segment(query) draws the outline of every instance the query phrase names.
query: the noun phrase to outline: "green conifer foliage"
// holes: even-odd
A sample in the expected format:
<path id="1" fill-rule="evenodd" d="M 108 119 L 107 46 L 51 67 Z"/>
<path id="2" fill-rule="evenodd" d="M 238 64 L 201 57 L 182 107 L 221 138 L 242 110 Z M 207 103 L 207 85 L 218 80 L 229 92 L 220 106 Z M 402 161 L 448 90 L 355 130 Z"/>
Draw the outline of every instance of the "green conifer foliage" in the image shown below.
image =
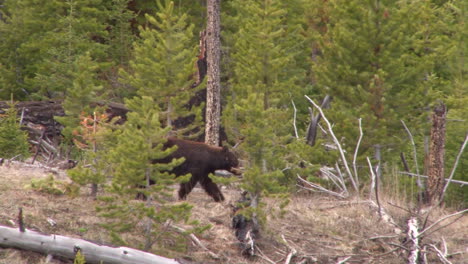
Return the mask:
<path id="1" fill-rule="evenodd" d="M 98 41 L 106 35 L 105 27 L 106 11 L 100 0 L 74 0 L 60 1 L 56 0 L 46 1 L 40 4 L 33 0 L 24 0 L 20 1 L 8 1 L 5 5 L 5 20 L 0 20 L 0 32 L 3 40 L 0 44 L 0 61 L 4 65 L 4 69 L 8 69 L 15 78 L 15 82 L 9 84 L 15 86 L 13 90 L 19 93 L 16 98 L 23 98 L 31 96 L 35 98 L 51 97 L 63 97 L 67 90 L 71 85 L 69 72 L 75 59 L 89 50 L 94 57 L 104 58 L 105 54 L 105 46 Z"/>
<path id="2" fill-rule="evenodd" d="M 156 1 L 159 11 L 155 16 L 146 14 L 147 26 L 139 28 L 141 40 L 134 45 L 135 54 L 128 71 L 121 71 L 123 82 L 134 88 L 139 96 L 151 96 L 164 113 L 160 117 L 164 126 L 172 126 L 174 121 L 179 117 L 184 117 L 190 115 L 195 115 L 197 121 L 201 123 L 201 108 L 187 110 L 185 105 L 196 90 L 190 89 L 196 56 L 196 48 L 193 37 L 193 25 L 187 23 L 187 14 L 178 14 L 172 1 Z"/>
<path id="3" fill-rule="evenodd" d="M 106 37 L 107 42 L 109 46 L 109 57 L 118 65 L 122 67 L 128 67 L 128 64 L 131 58 L 132 44 L 135 39 L 135 37 L 132 32 L 130 23 L 136 16 L 133 12 L 127 9 L 130 0 L 111 0 L 109 8 L 109 21 L 107 26 L 109 33 Z"/>
<path id="4" fill-rule="evenodd" d="M 65 126 L 61 133 L 69 140 L 71 140 L 74 132 L 80 130 L 80 117 L 85 116 L 92 116 L 95 109 L 91 104 L 99 99 L 102 88 L 97 79 L 98 64 L 92 59 L 89 53 L 87 53 L 74 60 L 68 73 L 70 82 L 72 86 L 68 89 L 68 93 L 63 103 L 63 107 L 65 111 L 66 116 L 62 117 L 56 117 L 57 121 Z"/>
<path id="5" fill-rule="evenodd" d="M 28 136 L 27 132 L 21 130 L 21 126 L 18 119 L 17 115 L 17 111 L 14 103 L 11 103 L 10 106 L 3 115 L 0 116 L 0 157 L 9 159 L 15 157 L 21 160 L 26 159 L 29 155 L 29 151 Z"/>
<path id="6" fill-rule="evenodd" d="M 167 164 L 153 163 L 154 159 L 164 158 L 176 149 L 174 148 L 163 150 L 163 146 L 170 128 L 161 128 L 158 106 L 151 97 L 145 96 L 126 100 L 127 107 L 132 110 L 128 115 L 128 119 L 117 136 L 116 146 L 110 150 L 108 156 L 113 169 L 113 177 L 112 182 L 108 189 L 110 196 L 102 198 L 107 204 L 100 209 L 103 216 L 107 217 L 109 221 L 105 226 L 110 230 L 116 240 L 124 243 L 125 238 L 123 234 L 130 229 L 134 231 L 139 226 L 144 225 L 142 232 L 145 237 L 145 241 L 141 241 L 141 248 L 147 250 L 151 249 L 152 244 L 156 243 L 159 247 L 164 247 L 167 239 L 174 242 L 174 233 L 164 231 L 164 224 L 167 220 L 180 221 L 187 221 L 190 215 L 191 206 L 186 203 L 181 203 L 170 205 L 166 202 L 172 198 L 172 189 L 168 187 L 176 182 L 175 175 L 166 172 L 182 163 L 184 159 L 175 159 Z M 137 193 L 144 193 L 146 200 L 135 200 Z M 176 180 L 186 180 L 187 177 L 181 177 Z M 150 185 L 150 181 L 154 182 L 154 185 Z M 147 186 L 143 190 L 141 186 Z"/>
<path id="7" fill-rule="evenodd" d="M 468 123 L 465 118 L 468 112 L 468 81 L 466 78 L 468 71 L 468 66 L 465 62 L 468 51 L 468 45 L 466 45 L 466 40 L 468 36 L 468 32 L 466 24 L 466 13 L 468 9 L 468 3 L 465 1 L 451 1 L 443 5 L 441 9 L 446 16 L 441 17 L 448 25 L 445 32 L 450 32 L 451 40 L 457 43 L 454 52 L 455 56 L 449 60 L 446 60 L 445 70 L 451 77 L 452 81 L 448 84 L 450 89 L 445 92 L 448 111 L 447 115 L 446 134 L 446 167 L 445 172 L 450 173 L 461 145 L 468 132 Z M 460 188 L 455 184 L 450 184 L 445 201 L 448 206 L 453 205 L 459 208 L 466 208 L 468 205 L 468 194 L 462 187 Z M 461 157 L 457 168 L 454 175 L 454 179 L 468 181 L 468 152 L 466 148 Z M 447 173 L 446 177 L 450 176 Z"/>
<path id="8" fill-rule="evenodd" d="M 300 54 L 299 49 L 303 40 L 296 25 L 286 19 L 288 9 L 283 1 L 269 0 L 265 1 L 232 1 L 232 7 L 236 14 L 228 19 L 237 23 L 238 28 L 234 28 L 229 38 L 234 41 L 232 48 L 232 61 L 231 65 L 234 75 L 231 81 L 232 89 L 232 95 L 223 117 L 228 133 L 235 138 L 244 138 L 244 142 L 239 147 L 240 151 L 247 161 L 246 168 L 242 182 L 242 188 L 248 191 L 252 200 L 252 207 L 247 210 L 254 219 L 264 220 L 261 200 L 263 196 L 284 194 L 287 189 L 287 180 L 284 169 L 288 167 L 286 157 L 287 153 L 285 146 L 292 134 L 292 129 L 290 105 L 291 99 L 300 95 L 302 90 L 298 84 L 303 83 L 305 75 L 303 70 L 296 63 L 295 57 Z"/>
<path id="9" fill-rule="evenodd" d="M 268 0 L 266 1 L 233 1 L 232 4 L 238 14 L 232 19 L 239 27 L 231 38 L 234 42 L 232 58 L 234 75 L 233 86 L 236 96 L 245 97 L 250 93 L 263 93 L 263 109 L 282 106 L 289 104 L 291 95 L 301 94 L 296 84 L 304 78 L 304 72 L 295 64 L 295 57 L 299 52 L 302 40 L 295 26 L 288 27 L 286 19 L 287 11 L 282 1 Z"/>
<path id="10" fill-rule="evenodd" d="M 361 116 L 365 138 L 361 148 L 364 152 L 377 145 L 383 146 L 384 159 L 397 156 L 394 151 L 400 151 L 400 143 L 407 140 L 400 122 L 401 118 L 411 125 L 413 131 L 423 132 L 427 123 L 427 108 L 444 86 L 444 74 L 438 69 L 444 56 L 451 56 L 452 43 L 445 34 L 440 34 L 444 27 L 438 20 L 438 10 L 428 1 L 388 1 L 378 0 L 372 1 L 354 0 L 350 1 L 334 0 L 328 6 L 328 22 L 326 30 L 320 37 L 320 48 L 321 54 L 314 63 L 312 68 L 317 82 L 317 86 L 323 93 L 333 95 L 333 100 L 329 117 L 336 125 L 334 129 L 336 134 L 342 137 L 344 146 L 354 148 L 358 137 L 357 120 Z"/>

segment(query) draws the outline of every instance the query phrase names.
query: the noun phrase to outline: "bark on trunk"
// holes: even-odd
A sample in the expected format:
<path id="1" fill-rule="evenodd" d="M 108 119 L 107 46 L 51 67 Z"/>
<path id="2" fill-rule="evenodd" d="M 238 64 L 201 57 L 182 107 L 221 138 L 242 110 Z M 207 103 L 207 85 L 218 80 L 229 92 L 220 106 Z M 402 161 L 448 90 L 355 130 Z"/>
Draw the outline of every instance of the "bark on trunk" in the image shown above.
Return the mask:
<path id="1" fill-rule="evenodd" d="M 434 108 L 434 112 L 432 118 L 432 123 L 430 141 L 430 148 L 428 170 L 428 179 L 426 193 L 426 200 L 430 205 L 434 205 L 440 202 L 440 200 L 443 190 L 445 182 L 444 181 L 444 164 L 445 142 L 445 134 L 446 112 L 446 107 L 443 103 Z"/>
<path id="2" fill-rule="evenodd" d="M 135 263 L 146 264 L 181 264 L 176 260 L 155 255 L 142 251 L 130 248 L 122 247 L 113 247 L 95 244 L 85 240 L 72 238 L 58 235 L 47 235 L 29 230 L 22 232 L 15 228 L 0 226 L 0 246 L 3 247 L 17 248 L 55 256 L 67 259 L 74 259 L 76 251 L 80 250 L 86 259 L 86 263 L 110 263 L 131 264 Z"/>
<path id="3" fill-rule="evenodd" d="M 212 145 L 219 145 L 220 112 L 221 110 L 220 103 L 220 25 L 220 0 L 207 0 L 207 20 L 208 18 L 207 27 L 207 69 L 207 91 L 206 114 L 205 143 Z"/>

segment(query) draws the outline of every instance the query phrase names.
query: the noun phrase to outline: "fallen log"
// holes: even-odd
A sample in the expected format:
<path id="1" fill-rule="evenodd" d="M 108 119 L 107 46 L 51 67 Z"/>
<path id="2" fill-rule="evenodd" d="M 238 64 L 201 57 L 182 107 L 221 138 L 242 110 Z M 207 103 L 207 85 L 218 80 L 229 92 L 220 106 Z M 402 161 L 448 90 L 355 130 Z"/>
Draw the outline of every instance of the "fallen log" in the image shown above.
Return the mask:
<path id="1" fill-rule="evenodd" d="M 145 264 L 180 264 L 180 261 L 159 256 L 131 248 L 123 247 L 114 247 L 96 244 L 82 239 L 78 239 L 59 235 L 47 235 L 27 229 L 23 232 L 16 228 L 0 226 L 0 247 L 16 248 L 41 253 L 47 255 L 74 260 L 76 252 L 80 251 L 85 258 L 87 263 L 109 263 L 132 264 L 136 263 Z"/>

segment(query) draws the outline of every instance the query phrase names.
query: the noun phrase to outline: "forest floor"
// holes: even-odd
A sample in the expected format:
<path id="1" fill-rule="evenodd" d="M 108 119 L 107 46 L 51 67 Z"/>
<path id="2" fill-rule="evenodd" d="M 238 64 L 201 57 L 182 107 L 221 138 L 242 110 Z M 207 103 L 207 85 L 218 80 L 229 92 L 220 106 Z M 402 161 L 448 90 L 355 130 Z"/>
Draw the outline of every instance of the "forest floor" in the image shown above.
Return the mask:
<path id="1" fill-rule="evenodd" d="M 172 252 L 170 257 L 186 258 L 196 263 L 371 263 L 407 263 L 408 253 L 405 249 L 406 222 L 410 216 L 407 205 L 399 197 L 382 197 L 380 202 L 388 214 L 392 216 L 398 227 L 380 219 L 379 214 L 366 200 L 340 200 L 322 195 L 299 192 L 292 197 L 283 214 L 273 214 L 267 217 L 267 224 L 262 231 L 262 236 L 257 241 L 256 256 L 248 258 L 242 256 L 238 242 L 231 227 L 232 206 L 240 196 L 239 190 L 232 186 L 222 190 L 226 197 L 226 202 L 216 203 L 197 186 L 186 201 L 193 204 L 192 219 L 198 220 L 203 224 L 210 224 L 211 228 L 196 236 L 200 241 L 212 254 L 187 238 L 186 247 L 182 253 Z M 32 179 L 45 178 L 52 174 L 57 180 L 67 180 L 66 171 L 42 168 L 21 163 L 13 163 L 0 165 L 0 225 L 17 227 L 18 209 L 22 208 L 27 228 L 49 234 L 57 234 L 109 244 L 110 239 L 105 229 L 100 226 L 102 220 L 96 213 L 94 209 L 98 202 L 87 195 L 88 191 L 84 187 L 79 196 L 55 195 L 27 188 Z M 466 214 L 456 221 L 457 217 L 450 217 L 434 226 L 421 241 L 422 249 L 426 251 L 427 263 L 468 263 L 468 218 Z M 0 264 L 14 264 L 73 263 L 70 261 L 47 259 L 45 255 L 14 249 L 0 249 Z M 427 220 L 427 226 L 454 212 L 451 208 L 432 210 Z M 273 200 L 266 199 L 266 212 L 279 212 L 278 203 Z M 442 262 L 432 244 L 443 252 L 446 246 L 447 262 Z M 55 221 L 55 226 L 50 224 L 51 220 Z M 212 257 L 217 254 L 218 260 Z"/>

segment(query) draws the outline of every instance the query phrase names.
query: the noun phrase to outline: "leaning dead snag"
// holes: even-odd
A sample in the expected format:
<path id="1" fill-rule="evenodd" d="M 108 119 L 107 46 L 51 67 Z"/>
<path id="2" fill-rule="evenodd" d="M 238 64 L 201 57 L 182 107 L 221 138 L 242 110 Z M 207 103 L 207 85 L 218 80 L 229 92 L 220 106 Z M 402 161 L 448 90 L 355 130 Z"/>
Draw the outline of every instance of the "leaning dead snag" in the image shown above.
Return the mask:
<path id="1" fill-rule="evenodd" d="M 434 205 L 440 202 L 445 184 L 444 181 L 444 165 L 445 143 L 445 134 L 446 114 L 447 112 L 445 104 L 439 104 L 434 110 L 432 117 L 432 123 L 430 141 L 429 163 L 428 174 L 429 177 L 427 183 L 426 195 L 428 204 Z"/>

